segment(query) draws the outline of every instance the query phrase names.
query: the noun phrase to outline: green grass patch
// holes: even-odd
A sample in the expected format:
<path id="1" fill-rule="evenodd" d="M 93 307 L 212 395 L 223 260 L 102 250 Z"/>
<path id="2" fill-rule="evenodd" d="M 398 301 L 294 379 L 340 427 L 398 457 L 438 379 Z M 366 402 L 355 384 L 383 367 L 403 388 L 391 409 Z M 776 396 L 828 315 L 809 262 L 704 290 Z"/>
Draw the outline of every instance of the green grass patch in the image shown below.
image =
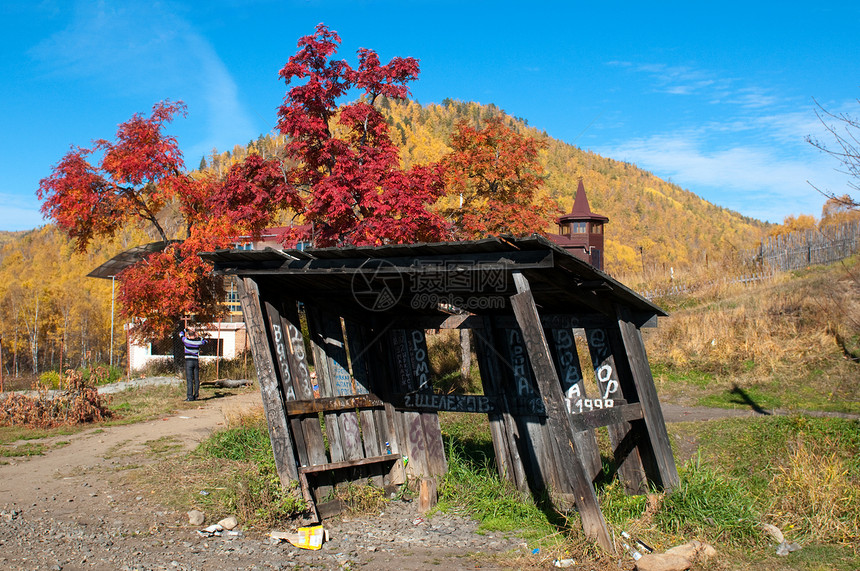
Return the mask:
<path id="1" fill-rule="evenodd" d="M 16 446 L 10 446 L 6 445 L 0 446 L 0 457 L 5 457 L 9 458 L 14 457 L 20 457 L 39 456 L 43 455 L 46 449 L 45 445 L 38 443 L 27 443 Z"/>
<path id="2" fill-rule="evenodd" d="M 304 511 L 305 504 L 296 486 L 286 489 L 281 486 L 275 464 L 265 420 L 253 424 L 217 431 L 197 448 L 196 456 L 233 461 L 234 469 L 228 480 L 225 493 L 210 497 L 211 502 L 220 499 L 223 509 L 230 513 L 237 513 L 245 521 L 253 525 L 271 525 L 288 519 Z"/>
<path id="3" fill-rule="evenodd" d="M 697 406 L 721 408 L 743 408 L 755 410 L 765 410 L 783 407 L 783 402 L 779 396 L 771 392 L 765 387 L 756 386 L 742 387 L 735 386 L 715 394 L 707 395 L 698 399 Z"/>
<path id="4" fill-rule="evenodd" d="M 687 384 L 701 388 L 706 388 L 714 383 L 715 379 L 713 373 L 692 369 L 679 369 L 669 364 L 661 363 L 654 363 L 651 367 L 654 378 L 659 381 L 674 384 Z"/>
<path id="5" fill-rule="evenodd" d="M 677 490 L 665 496 L 661 506 L 655 515 L 655 521 L 665 533 L 685 537 L 707 537 L 713 542 L 736 544 L 752 544 L 761 536 L 759 528 L 760 514 L 756 506 L 755 498 L 741 481 L 727 475 L 718 469 L 703 465 L 697 460 L 688 462 L 679 472 L 681 483 Z"/>
<path id="6" fill-rule="evenodd" d="M 493 460 L 486 457 L 477 457 L 466 454 L 463 445 L 454 439 L 449 438 L 447 442 L 448 473 L 444 477 L 440 485 L 438 509 L 468 514 L 480 522 L 480 528 L 489 531 L 518 532 L 524 537 L 534 539 L 551 535 L 558 530 L 548 522 L 547 516 L 536 504 L 531 497 L 518 491 L 508 482 L 502 480 L 498 475 Z"/>

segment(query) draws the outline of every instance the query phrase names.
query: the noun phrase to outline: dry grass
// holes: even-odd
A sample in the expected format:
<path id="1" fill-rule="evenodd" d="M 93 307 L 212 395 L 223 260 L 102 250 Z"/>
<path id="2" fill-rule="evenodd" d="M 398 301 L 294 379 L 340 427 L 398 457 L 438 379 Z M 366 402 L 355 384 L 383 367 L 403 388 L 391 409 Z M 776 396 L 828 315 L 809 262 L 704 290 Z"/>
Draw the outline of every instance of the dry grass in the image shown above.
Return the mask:
<path id="1" fill-rule="evenodd" d="M 780 274 L 769 280 L 748 285 L 715 285 L 695 293 L 661 301 L 670 311 L 670 317 L 661 319 L 658 329 L 645 330 L 646 344 L 661 395 L 693 392 L 699 395 L 730 390 L 736 386 L 758 388 L 773 395 L 776 406 L 830 410 L 857 401 L 860 396 L 857 383 L 860 329 L 860 279 L 855 279 L 859 262 L 853 261 L 828 267 L 818 267 L 795 274 Z M 683 381 L 671 387 L 673 377 Z"/>
<path id="2" fill-rule="evenodd" d="M 845 460 L 832 450 L 832 444 L 828 440 L 812 443 L 799 439 L 793 445 L 788 463 L 779 468 L 769 487 L 775 491 L 775 498 L 767 518 L 786 533 L 788 537 L 806 542 L 854 544 L 860 539 L 860 488 L 857 481 L 851 478 L 850 469 Z"/>
<path id="3" fill-rule="evenodd" d="M 348 512 L 353 515 L 372 515 L 379 514 L 383 509 L 386 503 L 385 491 L 381 488 L 370 483 L 362 484 L 350 482 L 345 485 L 339 487 L 336 493 L 337 497 L 343 502 Z"/>
<path id="4" fill-rule="evenodd" d="M 222 410 L 227 428 L 234 428 L 258 426 L 265 423 L 265 413 L 262 405 L 250 406 L 239 403 L 228 403 L 222 406 Z"/>

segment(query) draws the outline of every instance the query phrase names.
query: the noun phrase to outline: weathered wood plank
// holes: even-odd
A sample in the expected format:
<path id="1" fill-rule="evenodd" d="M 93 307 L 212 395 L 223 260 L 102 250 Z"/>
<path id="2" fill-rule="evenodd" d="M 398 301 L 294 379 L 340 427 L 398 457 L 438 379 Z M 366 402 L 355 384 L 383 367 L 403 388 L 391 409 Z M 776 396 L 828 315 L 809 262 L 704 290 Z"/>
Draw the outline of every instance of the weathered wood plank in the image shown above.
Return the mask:
<path id="1" fill-rule="evenodd" d="M 634 402 L 638 400 L 631 389 L 625 390 L 621 378 L 626 370 L 626 359 L 622 362 L 616 362 L 616 354 L 623 349 L 613 342 L 612 329 L 595 328 L 597 329 L 586 329 L 586 337 L 600 394 L 596 397 L 608 402 L 623 399 L 628 402 Z M 634 448 L 625 456 L 615 454 L 615 462 L 618 468 L 618 474 L 628 494 L 641 494 L 647 492 L 647 477 L 638 448 Z M 619 448 L 619 444 L 634 427 L 627 421 L 607 426 L 613 450 L 623 450 L 623 447 Z"/>
<path id="2" fill-rule="evenodd" d="M 563 398 L 560 381 L 554 368 L 548 344 L 541 325 L 539 315 L 526 279 L 521 273 L 515 272 L 514 278 L 518 293 L 510 298 L 516 318 L 521 327 L 531 363 L 547 411 L 549 424 L 564 466 L 572 471 L 578 510 L 581 516 L 586 536 L 596 540 L 603 549 L 612 551 L 613 543 L 598 503 L 591 481 L 573 448 L 573 438 L 574 432 L 566 416 L 566 412 L 562 406 Z"/>
<path id="3" fill-rule="evenodd" d="M 333 383 L 334 396 L 350 396 L 355 394 L 354 380 L 350 374 L 346 348 L 341 319 L 339 316 L 325 312 L 321 313 L 325 338 L 327 361 Z M 356 412 L 352 410 L 337 413 L 342 438 L 341 440 L 346 460 L 355 460 L 365 457 L 361 437 L 358 417 Z"/>
<path id="4" fill-rule="evenodd" d="M 371 350 L 366 341 L 370 334 L 367 328 L 361 326 L 352 320 L 344 319 L 347 344 L 355 389 L 358 395 L 371 395 L 371 376 L 368 360 L 371 354 Z M 366 456 L 371 457 L 386 454 L 386 438 L 383 434 L 384 409 L 380 408 L 376 410 L 360 410 L 359 414 L 363 443 Z M 381 487 L 385 484 L 383 471 L 371 472 L 371 477 L 374 483 Z"/>
<path id="5" fill-rule="evenodd" d="M 324 398 L 337 396 L 334 390 L 335 383 L 328 362 L 322 317 L 318 308 L 310 305 L 305 305 L 311 346 L 314 356 L 315 371 L 320 391 L 320 396 Z M 341 440 L 341 430 L 339 426 L 338 417 L 335 412 L 324 413 L 325 431 L 329 446 L 329 453 L 332 462 L 338 462 L 346 459 Z"/>
<path id="6" fill-rule="evenodd" d="M 272 343 L 278 366 L 277 371 L 283 396 L 286 403 L 297 400 L 289 357 L 289 344 L 286 321 L 282 316 L 279 310 L 270 302 L 266 301 L 264 305 L 266 316 L 268 320 Z M 296 452 L 300 465 L 307 465 L 309 461 L 303 428 L 300 419 L 288 419 Z"/>
<path id="7" fill-rule="evenodd" d="M 651 481 L 668 490 L 674 490 L 679 484 L 679 478 L 663 416 L 646 353 L 640 330 L 632 323 L 629 310 L 625 307 L 617 305 L 618 324 L 631 371 L 641 404 L 645 423 L 657 465 L 659 481 L 652 475 Z"/>
<path id="8" fill-rule="evenodd" d="M 352 372 L 353 384 L 356 394 L 360 396 L 372 396 L 370 390 L 370 375 L 367 365 L 368 355 L 364 338 L 368 332 L 351 320 L 345 320 L 346 339 Z M 368 457 L 377 456 L 384 452 L 384 440 L 379 439 L 378 431 L 374 412 L 363 410 L 360 414 L 361 427 L 365 452 Z"/>
<path id="9" fill-rule="evenodd" d="M 572 484 L 564 471 L 558 469 L 555 456 L 555 443 L 548 426 L 544 408 L 543 415 L 515 415 L 519 438 L 518 441 L 519 451 L 527 466 L 527 474 L 538 488 L 550 489 L 563 493 L 572 492 Z M 497 350 L 506 357 L 507 390 L 517 399 L 539 399 L 543 397 L 535 381 L 526 346 L 520 328 L 496 330 Z"/>
<path id="10" fill-rule="evenodd" d="M 397 420 L 400 425 L 400 434 L 403 438 L 402 443 L 406 450 L 405 454 L 409 459 L 406 469 L 407 474 L 414 477 L 429 476 L 431 473 L 427 453 L 428 448 L 425 433 L 420 417 L 421 413 L 404 411 L 397 413 Z M 417 392 L 418 384 L 415 379 L 410 356 L 406 330 L 389 330 L 389 338 L 392 350 L 390 353 L 394 361 L 393 368 L 396 383 L 400 391 L 407 392 Z"/>
<path id="11" fill-rule="evenodd" d="M 318 466 L 301 467 L 299 471 L 305 474 L 322 472 L 325 471 L 359 467 L 374 464 L 392 461 L 396 461 L 401 459 L 400 455 L 390 454 L 385 455 L 331 463 Z"/>
<path id="12" fill-rule="evenodd" d="M 504 409 L 514 415 L 524 415 L 542 417 L 546 416 L 543 402 L 539 396 L 534 396 L 521 398 L 502 395 L 469 395 L 425 393 L 394 393 L 388 399 L 398 410 L 419 411 L 443 411 L 488 414 L 500 414 Z"/>
<path id="13" fill-rule="evenodd" d="M 519 491 L 525 492 L 529 489 L 522 460 L 517 445 L 516 424 L 506 405 L 506 396 L 501 386 L 502 378 L 500 358 L 493 340 L 493 324 L 490 317 L 486 316 L 483 319 L 483 330 L 473 330 L 476 342 L 476 350 L 482 383 L 485 394 L 498 397 L 503 401 L 500 410 L 489 414 L 489 419 L 497 466 L 500 475 L 513 483 Z"/>
<path id="14" fill-rule="evenodd" d="M 298 478 L 296 459 L 283 405 L 283 398 L 279 389 L 274 360 L 266 329 L 256 282 L 250 278 L 237 279 L 239 298 L 243 312 L 265 412 L 277 471 L 282 485 L 286 487 Z"/>
<path id="15" fill-rule="evenodd" d="M 360 338 L 363 344 L 360 350 L 366 356 L 363 360 L 367 368 L 367 388 L 382 397 L 386 401 L 383 412 L 374 414 L 380 440 L 380 450 L 384 450 L 387 444 L 393 454 L 405 454 L 406 446 L 399 415 L 391 404 L 387 401 L 397 380 L 394 366 L 390 351 L 391 347 L 389 336 L 390 326 L 384 325 L 377 329 L 369 329 Z M 385 484 L 390 485 L 399 485 L 406 482 L 406 472 L 402 462 L 396 462 L 385 477 Z"/>
<path id="16" fill-rule="evenodd" d="M 321 412 L 353 411 L 357 409 L 365 409 L 369 408 L 382 407 L 384 404 L 383 400 L 376 396 L 371 394 L 334 397 L 328 397 L 307 401 L 290 401 L 284 404 L 288 415 L 298 415 L 315 414 Z"/>
<path id="17" fill-rule="evenodd" d="M 444 447 L 438 415 L 435 411 L 419 413 L 425 436 L 425 440 L 427 447 L 427 459 L 429 472 L 425 476 L 441 476 L 447 472 L 447 462 L 444 451 Z M 430 378 L 430 364 L 425 332 L 420 329 L 407 330 L 407 338 L 410 343 L 409 355 L 414 373 L 414 382 L 419 393 L 432 393 L 432 386 Z"/>
<path id="18" fill-rule="evenodd" d="M 624 422 L 630 422 L 642 419 L 643 415 L 642 408 L 639 403 L 625 404 L 616 403 L 612 408 L 607 408 L 568 415 L 569 422 L 575 431 L 590 431 L 596 428 L 618 424 Z"/>
<path id="19" fill-rule="evenodd" d="M 572 329 L 568 328 L 550 330 L 553 354 L 559 375 L 567 409 L 571 412 L 571 402 L 586 396 L 583 378 Z M 575 429 L 574 438 L 574 445 L 582 463 L 592 481 L 603 470 L 596 436 L 592 427 L 578 427 L 568 415 Z"/>
<path id="20" fill-rule="evenodd" d="M 287 340 L 289 344 L 288 358 L 293 376 L 294 384 L 298 397 L 303 401 L 313 400 L 315 398 L 312 386 L 305 345 L 301 330 L 301 322 L 296 302 L 292 301 L 282 306 L 282 320 L 287 323 Z M 314 465 L 323 464 L 328 462 L 322 430 L 318 416 L 300 418 L 307 449 L 308 460 L 307 465 Z M 322 493 L 327 494 L 328 490 L 317 489 Z"/>

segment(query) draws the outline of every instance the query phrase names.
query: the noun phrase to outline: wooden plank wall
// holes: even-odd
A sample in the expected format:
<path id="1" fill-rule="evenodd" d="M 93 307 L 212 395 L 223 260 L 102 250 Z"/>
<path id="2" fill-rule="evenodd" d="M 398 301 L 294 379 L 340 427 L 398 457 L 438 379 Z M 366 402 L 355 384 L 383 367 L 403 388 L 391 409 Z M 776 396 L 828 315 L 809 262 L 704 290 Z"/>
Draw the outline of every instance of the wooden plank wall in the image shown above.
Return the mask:
<path id="1" fill-rule="evenodd" d="M 559 469 L 556 460 L 556 452 L 551 432 L 546 422 L 544 411 L 535 411 L 541 413 L 532 415 L 524 414 L 515 416 L 518 437 L 517 442 L 517 452 L 523 460 L 527 476 L 536 490 L 552 490 L 559 494 L 570 495 L 573 491 L 565 471 Z M 497 349 L 501 354 L 506 364 L 502 369 L 503 389 L 510 396 L 526 399 L 540 396 L 522 334 L 519 328 L 494 328 Z"/>
<path id="2" fill-rule="evenodd" d="M 252 278 L 244 278 L 237 281 L 239 297 L 250 339 L 250 344 L 259 384 L 277 470 L 282 486 L 287 487 L 298 478 L 298 474 L 291 433 L 287 425 L 283 399 L 277 372 L 274 367 L 274 361 L 261 305 L 259 287 Z"/>
<path id="3" fill-rule="evenodd" d="M 619 366 L 624 367 L 627 363 L 617 361 L 615 356 L 624 353 L 624 346 L 619 346 L 617 337 L 613 335 L 610 328 L 586 328 L 585 333 L 600 394 L 595 397 L 603 401 L 612 400 L 614 404 L 619 401 L 629 398 L 634 402 L 638 400 L 628 384 L 621 381 L 622 375 L 626 370 L 619 370 Z M 608 426 L 609 436 L 618 473 L 628 494 L 639 494 L 647 492 L 647 480 L 637 444 L 637 433 L 633 431 L 630 422 L 623 421 Z M 628 375 L 623 375 L 626 380 Z"/>
<path id="4" fill-rule="evenodd" d="M 408 460 L 406 467 L 407 475 L 420 478 L 442 476 L 447 470 L 447 466 L 438 415 L 434 412 L 421 412 L 403 411 L 398 413 L 403 435 L 401 445 Z M 392 383 L 403 393 L 432 393 L 429 362 L 425 333 L 420 329 L 391 329 L 388 334 L 389 352 L 393 361 L 391 369 L 395 376 Z"/>
<path id="5" fill-rule="evenodd" d="M 528 282 L 522 274 L 514 272 L 514 278 L 518 292 L 510 298 L 536 376 L 539 389 L 546 407 L 547 423 L 554 442 L 558 465 L 568 474 L 575 493 L 575 502 L 581 517 L 586 536 L 597 541 L 606 551 L 612 551 L 613 543 L 598 503 L 592 483 L 575 451 L 574 437 L 575 433 L 569 421 L 559 378 L 556 372 L 550 350 Z"/>
<path id="6" fill-rule="evenodd" d="M 517 443 L 520 439 L 517 423 L 510 411 L 507 395 L 502 386 L 504 376 L 501 370 L 508 365 L 497 348 L 494 339 L 492 321 L 490 317 L 484 316 L 482 320 L 483 328 L 472 330 L 476 341 L 476 352 L 484 393 L 501 397 L 503 406 L 501 411 L 489 415 L 489 420 L 497 467 L 499 474 L 515 485 L 518 490 L 525 492 L 529 489 L 525 469 Z"/>
<path id="7" fill-rule="evenodd" d="M 677 485 L 678 477 L 639 331 L 626 308 L 617 307 L 617 318 L 586 322 L 584 331 L 600 394 L 588 397 L 574 340 L 576 321 L 542 324 L 526 280 L 521 275 L 516 279 L 519 292 L 510 298 L 517 319 L 487 316 L 474 319 L 476 348 L 485 394 L 496 396 L 490 424 L 499 472 L 521 490 L 552 490 L 555 500 L 571 505 L 575 499 L 589 533 L 604 544 L 608 536 L 591 485 L 602 469 L 594 428 L 607 425 L 620 477 L 629 493 L 645 493 L 649 482 L 670 489 Z M 423 478 L 442 476 L 448 469 L 437 413 L 395 408 L 393 396 L 432 394 L 425 330 L 418 328 L 381 328 L 341 318 L 318 307 L 304 306 L 319 392 L 315 393 L 296 300 L 262 295 L 253 279 L 240 279 L 240 300 L 244 310 L 279 475 L 285 485 L 297 479 L 311 501 L 325 497 L 338 482 L 370 479 L 378 485 L 405 483 L 406 477 Z M 575 403 L 587 398 L 602 405 L 590 411 L 577 410 Z M 394 461 L 406 456 L 408 463 L 384 460 L 390 450 Z"/>
<path id="8" fill-rule="evenodd" d="M 568 415 L 578 411 L 575 404 L 581 400 L 587 398 L 584 381 L 576 348 L 573 330 L 569 328 L 557 328 L 549 330 L 546 340 L 551 341 L 551 349 L 558 372 L 562 390 L 565 400 L 565 407 Z M 574 446 L 582 464 L 591 481 L 595 480 L 603 469 L 595 432 L 592 430 L 574 431 Z"/>

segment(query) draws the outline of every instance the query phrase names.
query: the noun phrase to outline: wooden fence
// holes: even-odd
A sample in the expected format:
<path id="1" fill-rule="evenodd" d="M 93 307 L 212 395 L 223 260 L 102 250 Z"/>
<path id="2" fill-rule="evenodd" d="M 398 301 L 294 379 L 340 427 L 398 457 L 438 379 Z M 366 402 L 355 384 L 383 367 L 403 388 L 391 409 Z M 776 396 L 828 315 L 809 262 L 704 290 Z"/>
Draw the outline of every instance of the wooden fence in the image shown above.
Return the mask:
<path id="1" fill-rule="evenodd" d="M 768 266 L 779 271 L 788 271 L 818 264 L 829 264 L 846 258 L 855 253 L 860 245 L 860 221 L 851 222 L 803 232 L 795 232 L 787 235 L 772 237 L 761 241 L 759 247 L 742 252 L 743 259 L 753 261 L 762 266 Z"/>

